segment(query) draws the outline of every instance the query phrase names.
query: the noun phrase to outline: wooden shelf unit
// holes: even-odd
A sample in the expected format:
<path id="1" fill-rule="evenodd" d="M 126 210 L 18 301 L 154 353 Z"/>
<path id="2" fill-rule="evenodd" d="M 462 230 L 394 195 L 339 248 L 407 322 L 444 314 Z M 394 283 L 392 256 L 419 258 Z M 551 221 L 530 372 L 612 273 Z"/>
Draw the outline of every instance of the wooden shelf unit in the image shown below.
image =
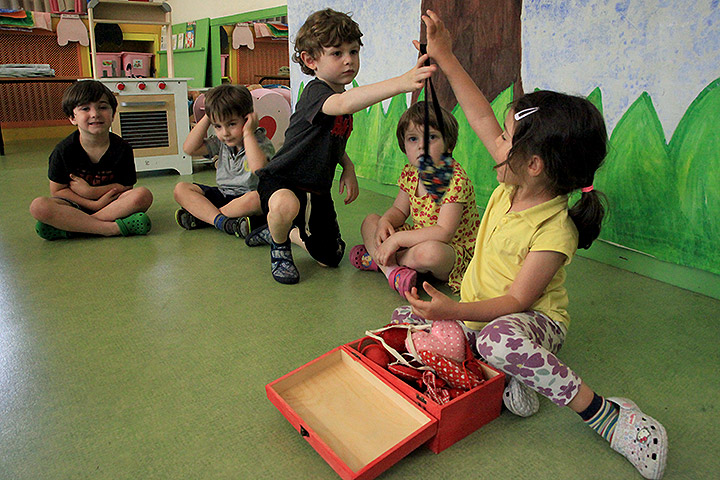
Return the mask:
<path id="1" fill-rule="evenodd" d="M 168 47 L 167 52 L 167 70 L 169 79 L 174 77 L 173 53 L 171 48 L 172 32 L 171 7 L 167 2 L 149 2 L 125 0 L 91 0 L 88 4 L 88 18 L 91 54 L 91 66 L 93 74 L 93 78 L 98 79 L 99 77 L 96 66 L 96 44 L 94 32 L 95 25 L 99 23 L 120 24 L 155 25 L 165 26 L 165 43 Z"/>

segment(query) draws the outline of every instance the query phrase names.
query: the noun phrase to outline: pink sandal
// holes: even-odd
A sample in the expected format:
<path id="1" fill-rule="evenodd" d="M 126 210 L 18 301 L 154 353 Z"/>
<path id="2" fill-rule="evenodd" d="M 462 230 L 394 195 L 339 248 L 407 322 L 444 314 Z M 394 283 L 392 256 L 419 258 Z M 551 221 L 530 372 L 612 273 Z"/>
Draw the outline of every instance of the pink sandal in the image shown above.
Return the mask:
<path id="1" fill-rule="evenodd" d="M 400 297 L 406 298 L 406 294 L 414 287 L 416 286 L 417 276 L 417 272 L 410 268 L 401 266 L 391 272 L 388 278 L 389 285 L 402 296 Z"/>
<path id="2" fill-rule="evenodd" d="M 370 271 L 378 271 L 379 269 L 376 262 L 372 258 L 364 245 L 356 245 L 350 250 L 349 258 L 352 265 L 359 270 Z"/>

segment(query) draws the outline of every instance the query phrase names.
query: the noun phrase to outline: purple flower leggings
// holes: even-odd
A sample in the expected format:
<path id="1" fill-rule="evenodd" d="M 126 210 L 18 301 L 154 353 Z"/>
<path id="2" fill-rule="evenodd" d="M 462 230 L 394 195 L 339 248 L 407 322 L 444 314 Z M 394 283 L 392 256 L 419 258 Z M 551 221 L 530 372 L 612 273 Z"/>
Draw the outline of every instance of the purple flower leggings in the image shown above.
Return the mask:
<path id="1" fill-rule="evenodd" d="M 520 381 L 560 406 L 566 406 L 575 396 L 581 383 L 581 378 L 555 356 L 560 349 L 565 339 L 566 329 L 539 312 L 532 311 L 502 316 L 492 321 L 480 331 L 468 329 L 463 322 L 459 322 L 463 329 L 475 356 Z M 392 323 L 426 324 L 431 322 L 413 314 L 410 306 L 397 307 L 392 316 Z"/>

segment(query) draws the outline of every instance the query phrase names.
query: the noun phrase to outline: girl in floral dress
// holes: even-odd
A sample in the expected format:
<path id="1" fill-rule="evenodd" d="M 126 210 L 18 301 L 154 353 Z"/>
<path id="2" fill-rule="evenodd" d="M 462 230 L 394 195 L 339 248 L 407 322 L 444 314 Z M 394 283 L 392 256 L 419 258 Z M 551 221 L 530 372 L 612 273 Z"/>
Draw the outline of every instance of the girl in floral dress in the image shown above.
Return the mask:
<path id="1" fill-rule="evenodd" d="M 423 140 L 424 128 L 429 128 L 430 136 L 429 153 L 434 160 L 454 149 L 458 134 L 458 124 L 453 115 L 442 109 L 442 123 L 445 131 L 441 132 L 434 110 L 430 109 L 428 122 L 425 126 L 424 102 L 416 102 L 401 116 L 396 132 L 400 148 L 409 158 L 399 177 L 399 191 L 392 206 L 383 215 L 369 214 L 363 222 L 360 230 L 365 244 L 352 247 L 349 260 L 357 268 L 363 270 L 381 271 L 387 277 L 389 285 L 403 297 L 415 286 L 418 272 L 429 273 L 439 280 L 447 282 L 453 291 L 458 292 L 462 277 L 472 256 L 479 221 L 474 189 L 465 170 L 453 159 L 453 176 L 449 187 L 438 206 L 419 180 L 418 167 L 420 158 L 424 153 Z M 411 216 L 412 224 L 405 223 Z"/>

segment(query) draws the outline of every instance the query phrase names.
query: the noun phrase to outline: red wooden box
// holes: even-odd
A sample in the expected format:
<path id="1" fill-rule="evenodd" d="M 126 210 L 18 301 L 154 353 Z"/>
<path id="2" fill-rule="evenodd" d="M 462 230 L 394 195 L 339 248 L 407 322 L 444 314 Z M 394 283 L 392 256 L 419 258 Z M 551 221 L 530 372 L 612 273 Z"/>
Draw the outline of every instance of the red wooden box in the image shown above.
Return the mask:
<path id="1" fill-rule="evenodd" d="M 439 405 L 358 352 L 359 340 L 339 347 L 274 381 L 266 386 L 267 395 L 270 400 L 293 426 L 343 479 L 371 480 L 425 442 L 436 454 L 500 415 L 504 377 L 502 372 L 482 364 L 487 380 L 480 386 L 443 405 Z"/>

